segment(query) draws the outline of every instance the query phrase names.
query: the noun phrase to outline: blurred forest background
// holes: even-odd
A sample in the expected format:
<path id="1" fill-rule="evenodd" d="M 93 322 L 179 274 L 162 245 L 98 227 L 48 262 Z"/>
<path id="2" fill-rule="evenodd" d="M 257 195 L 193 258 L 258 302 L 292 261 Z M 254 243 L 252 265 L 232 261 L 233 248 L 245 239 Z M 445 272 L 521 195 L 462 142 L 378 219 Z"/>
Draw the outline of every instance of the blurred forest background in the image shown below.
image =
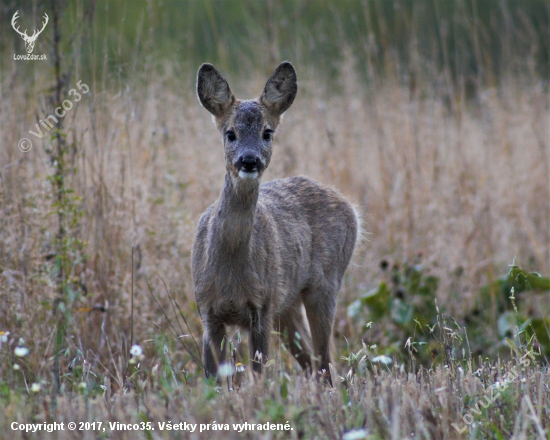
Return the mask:
<path id="1" fill-rule="evenodd" d="M 514 1 L 510 0 L 395 0 L 346 0 L 339 2 L 324 0 L 257 0 L 155 1 L 98 1 L 91 4 L 67 0 L 61 27 L 63 35 L 72 36 L 76 31 L 90 35 L 79 49 L 77 61 L 89 75 L 102 73 L 106 66 L 110 75 L 126 78 L 146 69 L 161 68 L 166 61 L 188 73 L 207 59 L 225 72 L 240 75 L 259 70 L 268 73 L 274 64 L 287 59 L 313 70 L 326 81 L 336 79 L 341 71 L 339 64 L 348 56 L 353 58 L 359 79 L 370 85 L 380 76 L 394 75 L 411 84 L 425 77 L 444 75 L 455 84 L 473 88 L 477 85 L 494 86 L 504 74 L 535 74 L 542 79 L 549 78 L 549 5 L 543 0 Z M 15 10 L 20 10 L 26 27 L 39 21 L 49 2 L 2 0 L 0 8 L 1 23 L 9 23 Z M 5 74 L 13 68 L 11 55 L 20 46 L 20 37 L 4 25 L 0 42 L 0 66 Z M 76 41 L 66 38 L 61 41 L 64 53 L 69 54 Z M 92 14 L 93 22 L 85 22 L 83 12 Z M 21 62 L 18 69 L 35 67 Z M 40 39 L 47 42 L 50 37 L 46 32 Z M 145 58 L 140 62 L 137 55 Z"/>

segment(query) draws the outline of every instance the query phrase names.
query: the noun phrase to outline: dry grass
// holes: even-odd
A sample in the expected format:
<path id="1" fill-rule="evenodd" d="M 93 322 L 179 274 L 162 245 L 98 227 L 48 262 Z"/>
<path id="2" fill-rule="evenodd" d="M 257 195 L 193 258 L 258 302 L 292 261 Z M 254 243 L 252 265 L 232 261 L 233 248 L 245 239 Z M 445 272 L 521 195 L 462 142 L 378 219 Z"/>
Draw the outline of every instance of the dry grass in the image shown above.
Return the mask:
<path id="1" fill-rule="evenodd" d="M 246 376 L 241 387 L 231 392 L 202 381 L 197 344 L 202 328 L 195 308 L 190 269 L 190 251 L 196 223 L 203 210 L 216 199 L 223 183 L 224 165 L 220 139 L 207 113 L 197 104 L 192 87 L 194 73 L 186 70 L 183 83 L 179 67 L 168 63 L 158 71 L 146 71 L 125 83 L 103 78 L 86 80 L 92 91 L 69 112 L 63 129 L 72 147 L 67 156 L 66 184 L 82 198 L 71 203 L 83 215 L 66 233 L 85 241 L 83 253 L 75 250 L 71 276 L 79 293 L 69 304 L 67 335 L 61 357 L 63 378 L 60 396 L 50 395 L 54 349 L 56 288 L 54 266 L 56 219 L 50 181 L 52 140 L 33 140 L 34 148 L 24 155 L 16 148 L 17 142 L 42 117 L 52 112 L 45 100 L 30 98 L 29 85 L 11 74 L 0 87 L 0 300 L 5 313 L 0 316 L 0 330 L 12 332 L 0 348 L 1 438 L 28 438 L 10 428 L 11 422 L 50 421 L 188 422 L 192 423 L 291 422 L 291 438 L 339 438 L 348 430 L 365 428 L 368 438 L 463 438 L 450 425 L 459 422 L 468 407 L 520 362 L 518 353 L 510 361 L 464 362 L 451 365 L 399 366 L 381 370 L 361 341 L 383 346 L 385 323 L 374 321 L 374 332 L 346 317 L 346 306 L 380 280 L 379 261 L 385 259 L 405 262 L 421 252 L 426 266 L 442 280 L 437 298 L 445 313 L 461 319 L 470 310 L 480 286 L 501 275 L 515 255 L 527 268 L 550 274 L 550 114 L 548 86 L 530 76 L 504 76 L 497 86 L 477 90 L 473 98 L 448 87 L 437 75 L 412 87 L 389 75 L 367 88 L 358 78 L 351 55 L 341 67 L 337 95 L 308 68 L 296 63 L 300 81 L 299 95 L 276 135 L 274 157 L 264 180 L 303 174 L 339 189 L 359 206 L 365 220 L 365 237 L 345 277 L 335 328 L 335 374 L 346 378 L 342 386 L 330 391 L 304 378 L 283 348 L 275 342 L 272 366 L 260 381 Z M 531 366 L 521 370 L 521 377 L 475 421 L 470 438 L 536 438 L 549 422 L 547 367 Z M 249 78 L 228 78 L 238 97 L 258 96 L 265 79 L 262 73 L 251 73 Z M 146 355 L 139 368 L 128 363 L 131 339 L 132 246 L 134 250 L 134 341 L 143 345 Z M 64 433 L 60 438 L 136 438 L 132 432 L 109 433 L 104 435 Z M 30 355 L 17 360 L 12 352 L 22 337 Z M 49 83 L 38 77 L 30 89 L 40 97 Z M 179 433 L 155 430 L 148 438 L 180 438 Z M 255 433 L 245 438 L 283 438 L 287 433 Z M 211 438 L 237 437 L 237 433 L 209 432 Z M 42 383 L 41 392 L 30 392 L 31 383 Z"/>
<path id="2" fill-rule="evenodd" d="M 420 370 L 416 375 L 397 370 L 380 371 L 375 365 L 372 372 L 353 378 L 342 391 L 322 389 L 294 372 L 288 374 L 268 368 L 267 377 L 257 383 L 251 382 L 238 391 L 230 392 L 223 388 L 219 394 L 210 386 L 200 383 L 195 387 L 173 386 L 168 393 L 158 383 L 148 382 L 148 390 L 139 395 L 118 393 L 93 399 L 83 395 L 67 395 L 59 399 L 57 411 L 53 410 L 50 400 L 45 396 L 15 397 L 7 404 L 0 419 L 5 437 L 11 439 L 28 438 L 9 428 L 12 421 L 29 422 L 39 423 L 52 419 L 58 422 L 103 421 L 105 433 L 87 431 L 32 435 L 38 438 L 108 438 L 127 439 L 139 437 L 154 438 L 275 438 L 342 438 L 345 432 L 357 431 L 358 436 L 349 438 L 388 439 L 418 438 L 429 439 L 486 438 L 508 438 L 521 439 L 546 438 L 541 433 L 548 422 L 546 409 L 548 374 L 537 368 L 529 368 L 521 372 L 521 377 L 501 393 L 495 388 L 493 377 L 510 378 L 511 364 L 482 368 L 475 373 L 459 370 L 454 374 L 442 369 L 436 371 Z M 233 425 L 246 422 L 256 424 L 270 422 L 291 425 L 291 432 L 250 430 L 239 433 Z M 109 423 L 140 424 L 151 420 L 154 430 L 147 434 L 111 429 Z M 466 425 L 462 419 L 462 409 L 469 398 L 483 412 L 472 425 Z M 197 424 L 194 434 L 162 430 L 158 422 Z M 468 426 L 470 430 L 460 435 L 452 426 L 453 422 L 461 429 Z M 229 425 L 221 430 L 213 430 L 212 423 Z"/>

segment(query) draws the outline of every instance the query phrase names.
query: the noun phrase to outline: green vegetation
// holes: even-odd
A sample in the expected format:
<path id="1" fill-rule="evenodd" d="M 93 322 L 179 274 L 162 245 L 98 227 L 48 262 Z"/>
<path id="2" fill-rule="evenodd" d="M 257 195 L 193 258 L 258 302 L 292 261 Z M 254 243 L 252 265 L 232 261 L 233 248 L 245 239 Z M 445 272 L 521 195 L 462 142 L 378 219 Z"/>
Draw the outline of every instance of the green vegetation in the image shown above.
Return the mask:
<path id="1" fill-rule="evenodd" d="M 438 277 L 428 274 L 426 269 L 421 263 L 400 265 L 395 263 L 389 270 L 389 263 L 384 260 L 381 264 L 382 271 L 391 273 L 385 277 L 390 281 L 381 281 L 377 287 L 367 292 L 348 306 L 348 316 L 361 324 L 369 320 L 368 327 L 372 326 L 373 320 L 387 323 L 384 330 L 391 345 L 384 347 L 377 346 L 378 350 L 406 361 L 409 355 L 423 365 L 428 365 L 432 361 L 437 364 L 437 357 L 441 355 L 443 363 L 447 364 L 452 360 L 471 360 L 475 355 L 494 356 L 501 355 L 505 357 L 510 348 L 522 351 L 536 351 L 545 356 L 550 356 L 549 320 L 543 317 L 528 317 L 529 311 L 517 306 L 528 296 L 550 292 L 550 278 L 546 278 L 535 272 L 528 273 L 513 263 L 507 275 L 487 285 L 482 286 L 476 296 L 476 304 L 473 309 L 464 311 L 464 316 L 460 317 L 461 325 L 456 321 L 457 316 L 450 317 L 445 306 L 438 307 L 437 302 Z M 487 323 L 496 324 L 492 314 L 496 307 L 498 313 L 496 321 L 500 342 L 496 344 L 485 335 Z M 452 338 L 447 342 L 442 331 L 438 337 L 436 330 L 441 330 L 441 325 L 446 326 Z M 408 340 L 404 347 L 400 344 L 403 339 Z"/>
<path id="2" fill-rule="evenodd" d="M 339 73 L 338 63 L 350 52 L 362 70 L 361 80 L 371 82 L 379 75 L 396 75 L 408 77 L 409 82 L 423 81 L 423 69 L 450 75 L 457 86 L 464 80 L 469 88 L 494 84 L 502 74 L 527 68 L 542 79 L 550 76 L 550 13 L 545 0 L 531 0 L 520 2 L 513 0 L 456 1 L 436 0 L 344 0 L 336 3 L 329 0 L 287 0 L 259 2 L 254 0 L 201 0 L 115 1 L 68 1 L 62 25 L 65 36 L 82 31 L 89 26 L 93 29 L 91 38 L 79 48 L 80 62 L 85 70 L 100 74 L 107 63 L 109 75 L 126 79 L 135 77 L 136 72 L 152 68 L 164 69 L 167 60 L 186 72 L 208 59 L 227 72 L 243 75 L 251 69 L 260 68 L 263 73 L 269 73 L 272 65 L 283 59 L 300 60 L 302 64 L 320 70 L 324 79 L 336 79 Z M 19 46 L 18 34 L 6 32 L 0 42 L 0 68 L 5 69 L 9 66 L 13 50 Z M 0 10 L 0 21 L 8 23 L 14 8 L 32 12 L 32 0 L 24 0 Z M 67 52 L 74 50 L 75 40 L 66 39 L 61 43 Z M 93 13 L 93 24 L 88 21 L 87 13 Z M 32 22 L 31 17 L 25 16 L 26 23 Z"/>

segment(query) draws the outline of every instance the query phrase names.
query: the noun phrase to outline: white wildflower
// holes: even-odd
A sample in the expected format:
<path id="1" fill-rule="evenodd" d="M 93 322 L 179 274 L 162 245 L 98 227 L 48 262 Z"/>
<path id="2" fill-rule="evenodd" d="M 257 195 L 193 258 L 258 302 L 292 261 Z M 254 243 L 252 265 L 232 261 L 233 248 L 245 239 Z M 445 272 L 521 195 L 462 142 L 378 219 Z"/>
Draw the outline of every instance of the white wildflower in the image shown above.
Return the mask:
<path id="1" fill-rule="evenodd" d="M 143 350 L 141 346 L 136 344 L 132 346 L 130 350 L 130 354 L 134 357 L 138 357 L 142 356 L 143 352 Z"/>
<path id="2" fill-rule="evenodd" d="M 381 355 L 373 358 L 372 361 L 375 362 L 384 363 L 382 364 L 388 365 L 392 363 L 392 359 L 389 357 L 385 355 Z"/>
<path id="3" fill-rule="evenodd" d="M 344 434 L 342 438 L 344 439 L 342 440 L 355 440 L 366 439 L 368 434 L 367 430 L 365 429 L 357 429 L 355 430 L 349 431 Z"/>
<path id="4" fill-rule="evenodd" d="M 218 369 L 218 374 L 222 377 L 227 377 L 232 375 L 233 373 L 233 367 L 231 363 L 227 363 L 227 362 L 221 364 Z"/>
<path id="5" fill-rule="evenodd" d="M 40 392 L 41 388 L 41 385 L 38 383 L 33 383 L 31 386 L 31 390 L 33 393 L 37 393 Z"/>
<path id="6" fill-rule="evenodd" d="M 20 357 L 24 357 L 29 353 L 29 349 L 27 347 L 17 346 L 14 350 L 14 352 L 15 356 Z"/>
<path id="7" fill-rule="evenodd" d="M 10 333 L 9 331 L 0 331 L 0 343 L 7 343 L 8 341 L 8 337 Z"/>

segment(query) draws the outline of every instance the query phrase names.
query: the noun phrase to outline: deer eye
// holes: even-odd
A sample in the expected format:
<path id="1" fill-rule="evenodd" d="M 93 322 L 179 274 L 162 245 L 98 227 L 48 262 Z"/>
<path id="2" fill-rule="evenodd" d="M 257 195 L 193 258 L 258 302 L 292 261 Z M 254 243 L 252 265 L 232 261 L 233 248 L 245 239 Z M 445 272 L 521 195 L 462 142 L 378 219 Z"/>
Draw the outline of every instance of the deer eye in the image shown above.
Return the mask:
<path id="1" fill-rule="evenodd" d="M 269 141 L 271 140 L 273 135 L 273 131 L 268 129 L 264 131 L 263 136 L 263 140 L 265 141 Z"/>
<path id="2" fill-rule="evenodd" d="M 236 139 L 236 134 L 232 131 L 227 131 L 226 134 L 227 140 L 230 142 L 234 142 Z"/>

